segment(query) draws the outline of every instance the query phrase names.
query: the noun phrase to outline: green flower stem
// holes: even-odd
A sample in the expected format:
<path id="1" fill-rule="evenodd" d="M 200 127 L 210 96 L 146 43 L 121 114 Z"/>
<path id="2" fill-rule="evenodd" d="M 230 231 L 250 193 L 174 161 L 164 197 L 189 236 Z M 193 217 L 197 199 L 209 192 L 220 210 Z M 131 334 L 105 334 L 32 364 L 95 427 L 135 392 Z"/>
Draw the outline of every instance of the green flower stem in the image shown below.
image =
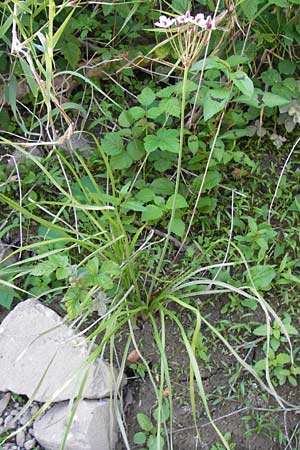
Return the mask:
<path id="1" fill-rule="evenodd" d="M 181 169 L 183 153 L 184 134 L 185 128 L 185 112 L 186 102 L 187 84 L 189 69 L 190 66 L 187 63 L 184 68 L 183 84 L 182 89 L 181 116 L 180 135 L 179 150 L 177 166 L 177 170 L 174 195 L 172 206 L 171 215 L 168 226 L 168 230 L 160 258 L 157 267 L 156 271 L 151 283 L 147 297 L 147 304 L 149 304 L 153 290 L 156 278 L 159 276 L 164 260 L 165 256 L 168 246 L 171 234 L 172 227 L 175 215 L 176 209 L 176 202 L 180 183 Z"/>

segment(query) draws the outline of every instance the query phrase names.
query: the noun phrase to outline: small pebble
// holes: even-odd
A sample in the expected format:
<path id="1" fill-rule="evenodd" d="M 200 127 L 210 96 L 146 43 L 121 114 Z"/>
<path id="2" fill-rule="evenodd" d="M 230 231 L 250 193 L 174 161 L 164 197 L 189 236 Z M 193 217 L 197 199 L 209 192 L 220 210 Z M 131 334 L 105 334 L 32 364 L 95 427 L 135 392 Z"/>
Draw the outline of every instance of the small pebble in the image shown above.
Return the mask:
<path id="1" fill-rule="evenodd" d="M 14 416 L 18 414 L 18 410 L 16 409 L 14 409 L 10 411 L 10 415 Z"/>
<path id="2" fill-rule="evenodd" d="M 5 410 L 6 409 L 11 397 L 11 394 L 9 393 L 7 393 L 3 395 L 0 400 L 0 415 L 2 415 Z"/>
<path id="3" fill-rule="evenodd" d="M 4 426 L 6 429 L 10 429 L 15 427 L 15 422 L 13 416 L 9 415 L 5 418 L 4 422 Z"/>
<path id="4" fill-rule="evenodd" d="M 23 447 L 22 446 L 24 445 L 25 441 L 25 434 L 23 430 L 22 430 L 18 432 L 16 436 L 16 442 L 17 446 Z"/>
<path id="5" fill-rule="evenodd" d="M 1 416 L 0 419 L 0 426 L 3 424 L 4 420 Z"/>
<path id="6" fill-rule="evenodd" d="M 24 447 L 25 450 L 30 450 L 34 448 L 36 444 L 36 443 L 35 439 L 30 439 L 32 440 L 27 440 L 29 441 L 25 442 Z"/>
<path id="7" fill-rule="evenodd" d="M 32 416 L 37 413 L 38 410 L 40 409 L 39 406 L 35 405 L 32 405 L 31 410 L 31 414 Z"/>
<path id="8" fill-rule="evenodd" d="M 21 415 L 20 421 L 21 425 L 23 425 L 28 422 L 31 418 L 31 414 L 29 410 L 26 410 L 22 416 Z"/>

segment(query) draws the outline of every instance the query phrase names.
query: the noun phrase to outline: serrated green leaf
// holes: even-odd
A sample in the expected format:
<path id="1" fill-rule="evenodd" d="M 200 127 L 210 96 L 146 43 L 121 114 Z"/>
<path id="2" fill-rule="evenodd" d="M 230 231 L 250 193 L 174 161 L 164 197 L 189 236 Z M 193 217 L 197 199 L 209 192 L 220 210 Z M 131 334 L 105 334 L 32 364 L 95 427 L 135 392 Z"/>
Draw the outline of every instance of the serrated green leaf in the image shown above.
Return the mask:
<path id="1" fill-rule="evenodd" d="M 101 141 L 101 144 L 103 148 L 107 155 L 113 156 L 117 155 L 123 151 L 124 147 L 123 141 L 121 136 L 120 136 L 118 132 L 110 132 L 112 133 L 107 133 Z"/>
<path id="2" fill-rule="evenodd" d="M 59 267 L 56 271 L 56 276 L 57 280 L 61 280 L 66 279 L 70 277 L 72 273 L 72 268 L 69 266 L 65 267 Z"/>
<path id="3" fill-rule="evenodd" d="M 171 195 L 174 191 L 174 183 L 168 179 L 166 178 L 156 178 L 151 184 L 151 188 L 155 194 L 160 195 Z"/>
<path id="4" fill-rule="evenodd" d="M 90 258 L 86 265 L 86 269 L 89 274 L 93 276 L 98 274 L 99 270 L 99 260 L 97 257 L 93 257 L 91 260 Z"/>
<path id="5" fill-rule="evenodd" d="M 267 336 L 267 326 L 268 325 L 265 324 L 261 325 L 253 330 L 253 334 L 257 336 Z"/>
<path id="6" fill-rule="evenodd" d="M 161 100 L 159 104 L 159 108 L 161 112 L 164 112 L 169 115 L 179 118 L 181 113 L 181 111 L 180 104 L 178 99 L 174 97 L 169 97 L 171 98 L 166 98 Z"/>
<path id="7" fill-rule="evenodd" d="M 160 207 L 150 204 L 152 205 L 147 205 L 144 210 L 141 217 L 141 220 L 147 222 L 155 220 L 157 220 L 162 217 L 163 213 L 162 209 Z"/>
<path id="8" fill-rule="evenodd" d="M 290 363 L 291 360 L 289 355 L 285 353 L 280 353 L 276 356 L 276 360 L 278 364 L 282 364 L 281 365 Z"/>
<path id="9" fill-rule="evenodd" d="M 178 130 L 172 129 L 166 129 L 162 128 L 164 129 L 159 129 L 157 133 L 157 137 L 160 142 L 159 147 L 162 151 L 166 151 L 177 154 L 179 150 Z"/>
<path id="10" fill-rule="evenodd" d="M 133 162 L 131 158 L 127 152 L 125 151 L 122 152 L 112 157 L 111 158 L 110 163 L 112 168 L 118 170 L 126 169 L 130 167 L 131 166 Z"/>
<path id="11" fill-rule="evenodd" d="M 185 199 L 181 194 L 177 194 L 176 199 L 175 205 L 175 209 L 180 209 L 188 207 L 188 204 Z M 172 210 L 171 209 L 173 208 L 173 204 L 175 196 L 175 194 L 173 194 L 167 201 L 166 205 L 166 209 Z"/>
<path id="12" fill-rule="evenodd" d="M 124 210 L 129 211 L 143 212 L 145 209 L 145 208 L 142 204 L 142 203 L 132 200 L 128 200 L 121 205 L 122 209 L 126 209 Z"/>
<path id="13" fill-rule="evenodd" d="M 144 106 L 148 106 L 152 104 L 155 99 L 156 96 L 152 89 L 148 87 L 144 88 L 140 95 L 137 96 L 138 101 Z"/>
<path id="14" fill-rule="evenodd" d="M 36 276 L 44 276 L 44 277 L 48 276 L 52 273 L 57 269 L 57 265 L 54 263 L 50 261 L 45 261 L 40 263 L 31 270 L 30 274 Z"/>
<path id="15" fill-rule="evenodd" d="M 268 265 L 258 265 L 250 269 L 251 276 L 254 284 L 257 289 L 265 289 L 269 288 L 272 281 L 275 277 L 276 276 L 276 272 L 272 266 Z"/>
<path id="16" fill-rule="evenodd" d="M 154 200 L 155 194 L 153 190 L 149 188 L 143 188 L 145 189 L 141 189 L 136 195 L 137 199 L 144 203 L 146 203 L 150 202 Z"/>
<path id="17" fill-rule="evenodd" d="M 160 144 L 158 137 L 155 135 L 149 135 L 144 138 L 145 149 L 148 154 L 158 149 Z"/>
<path id="18" fill-rule="evenodd" d="M 60 43 L 60 47 L 63 55 L 72 69 L 76 68 L 80 60 L 81 54 L 81 45 L 80 41 L 73 36 L 69 34 L 68 33 L 67 39 L 63 39 Z"/>

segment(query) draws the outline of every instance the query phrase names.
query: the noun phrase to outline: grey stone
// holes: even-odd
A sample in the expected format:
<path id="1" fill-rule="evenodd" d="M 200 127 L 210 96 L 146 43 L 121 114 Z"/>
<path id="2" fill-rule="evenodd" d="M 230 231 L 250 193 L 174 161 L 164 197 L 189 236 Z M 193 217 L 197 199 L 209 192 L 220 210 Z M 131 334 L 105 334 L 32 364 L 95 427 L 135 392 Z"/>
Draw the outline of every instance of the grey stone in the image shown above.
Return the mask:
<path id="1" fill-rule="evenodd" d="M 3 395 L 0 400 L 0 416 L 3 415 L 3 414 L 7 407 L 11 397 L 11 394 L 9 393 L 7 393 Z"/>
<path id="2" fill-rule="evenodd" d="M 31 161 L 29 156 L 26 155 L 17 150 L 16 149 L 8 159 L 6 164 L 7 170 L 11 170 L 15 167 L 15 163 L 18 164 L 25 164 Z M 27 154 L 33 156 L 37 158 L 41 158 L 42 154 L 42 147 L 40 146 L 34 146 L 26 150 Z"/>
<path id="3" fill-rule="evenodd" d="M 26 450 L 30 450 L 34 448 L 36 444 L 36 440 L 34 439 L 29 439 L 31 440 L 27 440 L 24 445 L 24 449 Z"/>
<path id="4" fill-rule="evenodd" d="M 16 409 L 14 409 L 10 411 L 10 415 L 14 416 L 18 414 L 18 410 Z"/>
<path id="5" fill-rule="evenodd" d="M 109 400 L 82 400 L 78 406 L 66 440 L 65 450 L 113 450 L 117 441 L 116 422 L 112 414 Z M 59 450 L 70 416 L 70 410 L 68 401 L 55 404 L 39 419 L 34 422 L 34 434 L 36 439 L 41 446 L 50 450 Z"/>
<path id="6" fill-rule="evenodd" d="M 109 396 L 113 384 L 110 366 L 101 359 L 86 366 L 85 362 L 90 353 L 88 345 L 84 341 L 86 336 L 76 337 L 72 329 L 66 325 L 63 321 L 55 312 L 36 300 L 28 300 L 18 304 L 7 316 L 0 326 L 0 391 L 10 391 L 27 396 L 41 402 L 67 400 L 74 397 L 77 393 L 88 369 L 88 374 L 83 391 L 83 398 L 96 399 Z"/>
<path id="7" fill-rule="evenodd" d="M 13 416 L 9 415 L 5 418 L 4 423 L 4 428 L 8 430 L 9 429 L 11 429 L 15 427 L 16 423 Z"/>
<path id="8" fill-rule="evenodd" d="M 27 409 L 20 418 L 20 424 L 23 425 L 29 421 L 31 419 L 32 415 L 28 409 Z"/>
<path id="9" fill-rule="evenodd" d="M 22 446 L 24 445 L 25 441 L 25 434 L 23 430 L 22 430 L 18 432 L 16 436 L 16 442 L 17 446 L 23 447 Z"/>
<path id="10" fill-rule="evenodd" d="M 4 418 L 2 417 L 0 417 L 0 426 L 3 424 L 4 420 Z"/>
<path id="11" fill-rule="evenodd" d="M 79 152 L 85 156 L 89 156 L 93 152 L 89 149 L 91 148 L 91 143 L 87 139 L 83 133 L 75 133 L 70 136 L 70 137 L 65 139 L 58 147 L 64 150 L 69 153 L 75 152 L 73 151 Z"/>

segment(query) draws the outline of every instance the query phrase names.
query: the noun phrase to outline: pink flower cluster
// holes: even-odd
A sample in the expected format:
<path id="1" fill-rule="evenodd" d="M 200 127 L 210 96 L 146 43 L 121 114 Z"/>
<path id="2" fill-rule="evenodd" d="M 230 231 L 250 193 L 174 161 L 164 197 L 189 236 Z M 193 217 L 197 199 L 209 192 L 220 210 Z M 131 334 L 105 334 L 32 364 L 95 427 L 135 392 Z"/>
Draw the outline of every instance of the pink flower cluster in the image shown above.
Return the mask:
<path id="1" fill-rule="evenodd" d="M 212 30 L 216 29 L 216 24 L 214 19 L 210 16 L 205 17 L 203 13 L 198 13 L 195 17 L 190 14 L 190 11 L 187 11 L 185 15 L 178 16 L 175 18 L 171 19 L 162 14 L 159 18 L 159 21 L 155 23 L 156 26 L 164 29 L 169 28 L 173 26 L 178 26 L 182 25 L 189 24 L 195 25 L 205 30 Z"/>

